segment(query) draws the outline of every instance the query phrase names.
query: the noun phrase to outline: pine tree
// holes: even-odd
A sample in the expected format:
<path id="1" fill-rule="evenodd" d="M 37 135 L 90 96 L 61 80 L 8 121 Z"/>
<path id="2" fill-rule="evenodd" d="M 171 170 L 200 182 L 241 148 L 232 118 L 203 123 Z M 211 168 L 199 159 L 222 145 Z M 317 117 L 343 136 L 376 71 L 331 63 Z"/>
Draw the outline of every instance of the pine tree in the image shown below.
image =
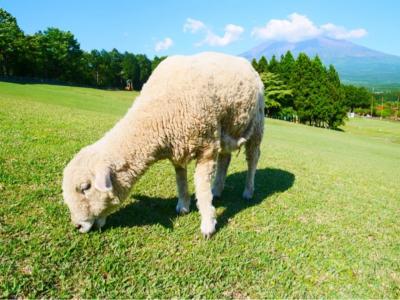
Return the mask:
<path id="1" fill-rule="evenodd" d="M 268 68 L 269 69 L 267 58 L 266 60 L 265 56 L 262 56 L 259 61 L 258 64 L 258 69 L 256 69 L 258 73 L 268 72 Z"/>
<path id="2" fill-rule="evenodd" d="M 260 77 L 264 84 L 265 90 L 264 90 L 266 114 L 269 116 L 277 116 L 281 108 L 287 106 L 288 100 L 290 98 L 293 96 L 292 90 L 285 84 L 283 80 L 281 80 L 279 75 L 268 72 L 263 72 Z"/>
<path id="3" fill-rule="evenodd" d="M 268 71 L 274 73 L 279 73 L 279 62 L 277 60 L 275 55 L 273 55 L 270 60 L 268 66 Z"/>
<path id="4" fill-rule="evenodd" d="M 286 54 L 281 56 L 281 60 L 277 61 L 274 55 L 268 64 L 264 56 L 259 61 L 253 60 L 252 63 L 255 68 L 260 74 L 265 86 L 266 113 L 271 116 L 276 116 L 290 120 L 295 118 L 302 123 L 321 127 L 336 128 L 342 124 L 346 116 L 343 99 L 343 91 L 338 74 L 332 65 L 327 70 L 318 56 L 311 59 L 304 53 L 300 53 L 296 60 L 294 58 L 291 52 L 287 50 Z M 268 72 L 259 72 L 267 66 Z"/>
<path id="5" fill-rule="evenodd" d="M 286 83 L 289 83 L 290 81 L 295 63 L 295 60 L 291 52 L 289 51 L 288 50 L 284 56 L 282 56 L 280 63 L 280 67 L 279 67 L 282 78 Z"/>
<path id="6" fill-rule="evenodd" d="M 312 102 L 313 108 L 310 113 L 311 113 L 311 121 L 314 126 L 325 127 L 325 122 L 327 121 L 330 108 L 329 105 L 329 101 L 327 93 L 327 74 L 326 70 L 319 57 L 315 56 L 311 61 L 311 68 L 313 77 L 311 83 L 311 96 L 310 98 Z"/>
<path id="7" fill-rule="evenodd" d="M 311 113 L 314 108 L 311 89 L 312 85 L 313 76 L 311 66 L 311 62 L 308 56 L 304 53 L 300 53 L 295 62 L 292 75 L 290 79 L 290 86 L 294 93 L 294 107 L 298 114 L 299 120 L 302 123 L 306 123 L 308 122 L 311 126 L 312 115 Z"/>
<path id="8" fill-rule="evenodd" d="M 333 65 L 330 65 L 327 74 L 327 96 L 329 101 L 329 105 L 330 109 L 328 113 L 328 118 L 327 122 L 329 128 L 335 129 L 344 123 L 344 119 L 346 118 L 345 94 L 340 82 L 339 76 Z"/>
<path id="9" fill-rule="evenodd" d="M 256 71 L 259 72 L 258 68 L 259 68 L 257 60 L 254 58 L 253 58 L 251 62 L 251 64 Z"/>

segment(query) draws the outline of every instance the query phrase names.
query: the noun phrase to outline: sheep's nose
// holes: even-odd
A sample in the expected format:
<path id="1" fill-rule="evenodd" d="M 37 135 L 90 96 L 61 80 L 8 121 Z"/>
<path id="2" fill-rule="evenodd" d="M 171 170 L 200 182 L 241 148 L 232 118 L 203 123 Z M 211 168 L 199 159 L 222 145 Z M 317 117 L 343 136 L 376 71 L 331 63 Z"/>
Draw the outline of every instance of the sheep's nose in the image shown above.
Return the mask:
<path id="1" fill-rule="evenodd" d="M 78 231 L 82 233 L 86 233 L 89 232 L 92 227 L 94 223 L 94 221 L 80 221 L 80 222 L 75 224 L 75 226 Z"/>

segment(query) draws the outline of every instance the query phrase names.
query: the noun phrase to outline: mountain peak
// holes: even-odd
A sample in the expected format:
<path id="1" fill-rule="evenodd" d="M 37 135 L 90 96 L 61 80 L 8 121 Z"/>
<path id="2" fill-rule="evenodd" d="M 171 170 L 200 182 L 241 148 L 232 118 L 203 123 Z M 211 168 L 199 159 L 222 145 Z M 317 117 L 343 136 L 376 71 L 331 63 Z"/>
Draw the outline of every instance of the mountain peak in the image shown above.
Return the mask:
<path id="1" fill-rule="evenodd" d="M 254 58 L 259 59 L 264 55 L 268 60 L 274 55 L 278 58 L 290 50 L 295 57 L 302 52 L 311 57 L 318 55 L 325 65 L 333 64 L 339 73 L 343 81 L 359 84 L 373 85 L 390 84 L 400 84 L 400 57 L 387 54 L 361 46 L 347 40 L 341 40 L 325 37 L 319 37 L 311 39 L 297 42 L 277 41 L 267 41 L 256 46 L 248 51 L 239 55 L 250 60 Z"/>
<path id="2" fill-rule="evenodd" d="M 377 58 L 384 57 L 396 57 L 358 45 L 346 40 L 341 40 L 325 37 L 318 37 L 298 42 L 274 41 L 269 41 L 262 43 L 246 52 L 240 55 L 248 59 L 252 59 L 254 58 L 258 59 L 262 56 L 270 58 L 274 55 L 279 57 L 290 50 L 296 57 L 301 52 L 303 52 L 310 56 L 314 56 L 318 54 L 322 59 L 327 59 L 343 57 L 373 57 Z"/>

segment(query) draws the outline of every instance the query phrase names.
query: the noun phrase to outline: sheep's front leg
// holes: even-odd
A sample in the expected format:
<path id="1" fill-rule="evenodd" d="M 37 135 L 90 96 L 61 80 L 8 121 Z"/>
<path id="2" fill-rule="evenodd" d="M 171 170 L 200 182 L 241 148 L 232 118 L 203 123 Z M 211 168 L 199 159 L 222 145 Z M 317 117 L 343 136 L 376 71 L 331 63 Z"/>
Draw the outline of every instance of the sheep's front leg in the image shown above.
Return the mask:
<path id="1" fill-rule="evenodd" d="M 216 162 L 216 155 L 211 157 L 198 159 L 197 163 L 194 177 L 197 202 L 197 206 L 199 210 L 201 217 L 201 232 L 205 238 L 210 238 L 215 231 L 216 222 L 215 215 L 215 209 L 212 204 L 212 200 L 213 198 L 211 190 L 212 177 L 213 175 Z"/>
<path id="2" fill-rule="evenodd" d="M 180 214 L 185 214 L 189 212 L 190 210 L 190 196 L 188 191 L 187 174 L 187 169 L 176 165 L 175 169 L 176 175 L 176 179 L 178 194 L 178 202 L 176 208 L 177 213 Z"/>

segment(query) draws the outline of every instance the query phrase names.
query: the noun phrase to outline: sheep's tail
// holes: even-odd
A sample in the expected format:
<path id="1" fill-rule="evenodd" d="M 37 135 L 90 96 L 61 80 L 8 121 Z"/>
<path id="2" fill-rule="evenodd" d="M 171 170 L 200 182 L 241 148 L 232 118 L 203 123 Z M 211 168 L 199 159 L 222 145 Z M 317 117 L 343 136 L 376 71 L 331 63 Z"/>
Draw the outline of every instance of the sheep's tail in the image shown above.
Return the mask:
<path id="1" fill-rule="evenodd" d="M 257 102 L 257 108 L 256 106 L 255 114 L 250 123 L 246 129 L 242 137 L 238 140 L 237 145 L 239 150 L 237 154 L 238 156 L 240 152 L 243 145 L 250 139 L 254 132 L 256 126 L 261 128 L 258 129 L 262 131 L 263 131 L 264 123 L 264 109 L 265 105 L 264 98 L 264 87 L 261 81 L 259 92 L 257 96 L 258 97 Z"/>

